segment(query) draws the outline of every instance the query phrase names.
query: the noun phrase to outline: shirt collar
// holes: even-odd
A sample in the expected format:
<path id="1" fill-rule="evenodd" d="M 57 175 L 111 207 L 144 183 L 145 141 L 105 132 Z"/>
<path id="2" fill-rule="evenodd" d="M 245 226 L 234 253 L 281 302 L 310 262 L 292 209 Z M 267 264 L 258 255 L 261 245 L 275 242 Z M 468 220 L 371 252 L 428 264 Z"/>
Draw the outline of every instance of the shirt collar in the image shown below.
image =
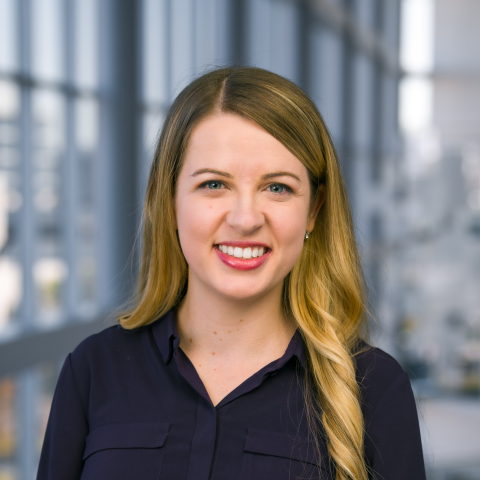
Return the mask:
<path id="1" fill-rule="evenodd" d="M 171 360 L 174 352 L 178 347 L 180 342 L 180 338 L 176 329 L 175 316 L 175 311 L 172 309 L 153 323 L 151 325 L 153 335 L 158 348 L 165 363 L 168 364 Z M 306 360 L 304 344 L 299 330 L 297 329 L 288 346 L 284 355 L 272 366 L 276 370 L 280 368 L 295 355 L 304 369 L 306 367 Z"/>
<path id="2" fill-rule="evenodd" d="M 168 364 L 173 356 L 173 352 L 177 349 L 180 342 L 180 338 L 176 330 L 175 317 L 175 311 L 172 309 L 153 323 L 151 329 L 158 348 L 165 363 Z"/>

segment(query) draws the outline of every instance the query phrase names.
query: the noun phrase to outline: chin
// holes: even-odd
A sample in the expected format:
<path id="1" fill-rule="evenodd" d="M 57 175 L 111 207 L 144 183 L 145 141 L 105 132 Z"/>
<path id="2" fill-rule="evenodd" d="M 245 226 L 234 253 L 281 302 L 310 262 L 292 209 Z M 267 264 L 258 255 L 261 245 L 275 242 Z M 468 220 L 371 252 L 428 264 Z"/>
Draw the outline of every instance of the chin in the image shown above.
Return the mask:
<path id="1" fill-rule="evenodd" d="M 258 285 L 258 282 L 254 285 L 232 285 L 226 289 L 224 284 L 218 287 L 217 291 L 220 295 L 231 300 L 236 301 L 245 301 L 257 299 L 267 294 L 272 290 L 279 286 L 277 285 L 272 286 L 270 285 L 267 287 Z"/>

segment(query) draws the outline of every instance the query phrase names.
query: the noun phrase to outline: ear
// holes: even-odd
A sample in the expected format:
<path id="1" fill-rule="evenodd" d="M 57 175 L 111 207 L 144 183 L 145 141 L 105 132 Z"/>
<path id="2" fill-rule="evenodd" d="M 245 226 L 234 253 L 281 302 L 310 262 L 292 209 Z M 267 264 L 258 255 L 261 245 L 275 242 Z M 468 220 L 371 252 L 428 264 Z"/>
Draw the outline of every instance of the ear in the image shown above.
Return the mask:
<path id="1" fill-rule="evenodd" d="M 306 229 L 309 233 L 313 230 L 316 220 L 321 208 L 325 201 L 326 195 L 326 189 L 324 184 L 319 186 L 315 200 L 311 203 L 310 208 L 310 212 L 307 221 Z"/>

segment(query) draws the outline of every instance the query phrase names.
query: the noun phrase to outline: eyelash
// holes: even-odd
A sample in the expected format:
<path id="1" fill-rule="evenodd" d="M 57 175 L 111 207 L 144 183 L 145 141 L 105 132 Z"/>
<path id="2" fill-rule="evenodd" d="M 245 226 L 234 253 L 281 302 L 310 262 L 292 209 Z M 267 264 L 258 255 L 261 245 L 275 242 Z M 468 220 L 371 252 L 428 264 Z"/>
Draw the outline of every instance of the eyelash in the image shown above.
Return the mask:
<path id="1" fill-rule="evenodd" d="M 283 187 L 289 194 L 293 194 L 293 189 L 287 185 L 282 183 L 273 183 L 267 186 L 267 188 L 277 185 Z M 207 185 L 213 183 L 217 183 L 223 185 L 224 185 L 224 182 L 215 180 L 209 180 L 199 185 L 198 189 L 206 189 Z M 214 190 L 218 190 L 216 189 L 211 189 Z M 276 192 L 272 192 L 270 193 L 274 193 Z M 280 195 L 282 194 L 277 194 Z"/>

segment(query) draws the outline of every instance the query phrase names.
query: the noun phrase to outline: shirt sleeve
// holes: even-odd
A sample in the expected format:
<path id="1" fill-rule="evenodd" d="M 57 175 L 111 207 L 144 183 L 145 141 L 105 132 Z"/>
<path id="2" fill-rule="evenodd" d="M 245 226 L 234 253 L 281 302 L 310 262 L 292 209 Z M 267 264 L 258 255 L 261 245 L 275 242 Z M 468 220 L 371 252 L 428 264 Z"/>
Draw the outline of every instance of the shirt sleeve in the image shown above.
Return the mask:
<path id="1" fill-rule="evenodd" d="M 75 480 L 80 479 L 83 467 L 83 455 L 85 448 L 85 441 L 88 431 L 87 417 L 79 393 L 72 368 L 70 354 L 65 361 L 59 377 L 53 400 L 40 459 L 37 480 Z"/>
<path id="2" fill-rule="evenodd" d="M 380 401 L 366 426 L 365 447 L 365 452 L 367 459 L 367 463 L 371 469 L 371 478 L 375 480 L 425 480 L 426 478 L 419 425 L 416 406 L 409 378 L 403 371 L 390 386 Z"/>

